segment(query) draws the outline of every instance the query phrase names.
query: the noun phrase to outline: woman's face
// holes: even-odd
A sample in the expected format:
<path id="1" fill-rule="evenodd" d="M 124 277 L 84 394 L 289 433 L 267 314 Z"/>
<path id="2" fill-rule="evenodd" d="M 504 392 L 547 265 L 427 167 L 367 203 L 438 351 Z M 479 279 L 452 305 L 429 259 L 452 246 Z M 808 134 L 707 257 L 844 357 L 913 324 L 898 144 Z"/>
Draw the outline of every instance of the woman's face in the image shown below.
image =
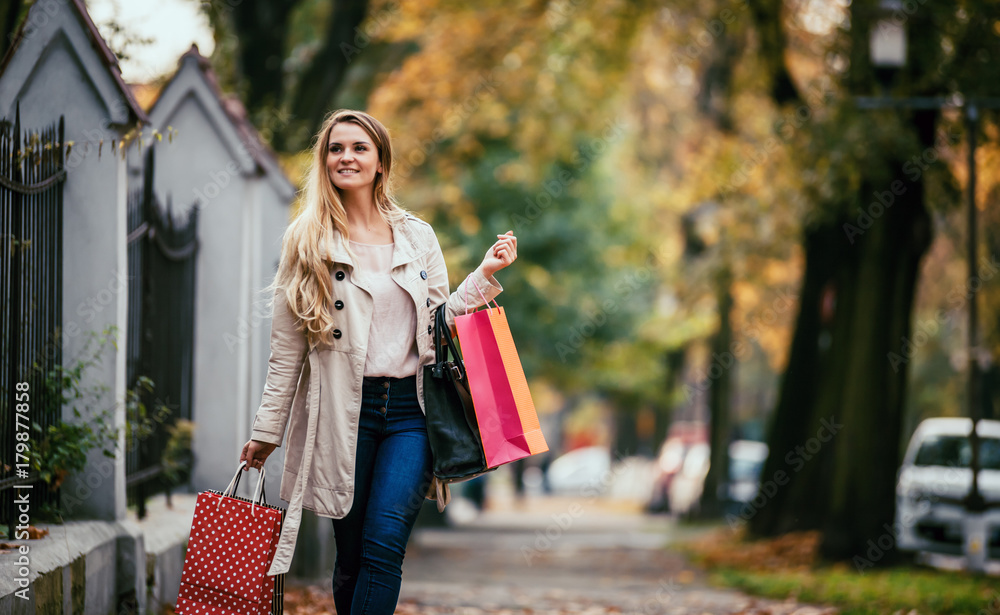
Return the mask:
<path id="1" fill-rule="evenodd" d="M 351 122 L 340 122 L 333 127 L 329 134 L 326 163 L 329 176 L 335 187 L 342 191 L 372 190 L 376 175 L 382 171 L 378 152 L 367 132 L 360 126 Z"/>

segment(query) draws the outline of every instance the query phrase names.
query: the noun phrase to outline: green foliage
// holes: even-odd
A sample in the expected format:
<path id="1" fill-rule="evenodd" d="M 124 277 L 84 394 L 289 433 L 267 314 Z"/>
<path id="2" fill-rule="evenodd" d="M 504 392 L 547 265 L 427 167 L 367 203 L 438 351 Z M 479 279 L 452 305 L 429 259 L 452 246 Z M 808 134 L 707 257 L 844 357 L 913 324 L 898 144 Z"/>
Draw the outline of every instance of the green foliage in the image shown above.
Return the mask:
<path id="1" fill-rule="evenodd" d="M 111 326 L 100 332 L 90 332 L 81 350 L 81 358 L 67 366 L 57 366 L 42 376 L 44 394 L 37 398 L 38 409 L 43 416 L 62 417 L 67 408 L 72 412 L 73 420 L 60 420 L 44 428 L 37 422 L 31 423 L 37 442 L 31 449 L 29 464 L 53 488 L 58 488 L 68 474 L 84 470 L 91 450 L 100 449 L 103 455 L 110 458 L 116 458 L 119 429 L 115 426 L 114 407 L 107 407 L 106 397 L 109 387 L 101 381 L 87 385 L 89 371 L 100 364 L 108 347 L 117 348 L 117 327 Z M 130 451 L 170 416 L 170 408 L 160 403 L 151 413 L 143 401 L 145 394 L 154 391 L 154 383 L 148 377 L 140 376 L 135 389 L 127 390 L 125 396 L 125 421 L 126 450 Z M 183 437 L 179 436 L 174 449 L 183 445 Z M 33 367 L 37 372 L 42 370 L 36 362 Z"/>
<path id="2" fill-rule="evenodd" d="M 65 476 L 70 473 L 83 470 L 86 464 L 88 452 L 93 448 L 102 447 L 104 456 L 115 457 L 113 444 L 117 433 L 108 420 L 109 414 L 106 410 L 92 419 L 93 424 L 64 422 L 49 426 L 44 431 L 38 423 L 33 423 L 33 428 L 40 436 L 40 444 L 32 450 L 33 456 L 32 466 L 39 472 L 41 478 L 54 488 L 58 488 Z M 73 413 L 78 420 L 82 416 L 75 408 Z"/>
<path id="3" fill-rule="evenodd" d="M 108 346 L 116 347 L 116 327 L 109 327 L 100 332 L 90 332 L 77 361 L 68 366 L 60 365 L 44 374 L 42 379 L 44 394 L 35 402 L 41 405 L 37 409 L 45 416 L 62 417 L 64 408 L 69 407 L 74 417 L 72 421 L 60 420 L 44 429 L 39 423 L 33 422 L 32 427 L 38 442 L 31 450 L 31 465 L 50 486 L 57 489 L 68 474 L 84 470 L 90 449 L 100 448 L 105 456 L 114 458 L 118 434 L 111 408 L 95 413 L 108 389 L 104 383 L 85 385 L 85 374 L 92 368 L 100 364 L 103 354 Z M 36 361 L 33 367 L 37 372 L 42 369 Z"/>
<path id="4" fill-rule="evenodd" d="M 710 578 L 713 583 L 736 588 L 754 594 L 777 599 L 792 597 L 801 602 L 835 604 L 843 615 L 861 615 L 910 612 L 948 614 L 990 612 L 990 605 L 1000 597 L 995 590 L 995 583 L 987 577 L 978 577 L 970 574 L 903 567 L 881 570 L 869 570 L 863 575 L 841 566 L 820 568 L 803 572 L 751 572 L 733 569 L 721 569 L 713 572 Z"/>
<path id="5" fill-rule="evenodd" d="M 143 400 L 153 392 L 155 385 L 151 379 L 145 376 L 138 376 L 135 388 L 126 391 L 126 396 L 125 400 L 127 421 L 125 426 L 126 444 L 126 450 L 131 451 L 137 446 L 139 442 L 151 435 L 155 430 L 157 425 L 164 423 L 171 416 L 171 409 L 163 404 L 156 405 L 151 413 Z"/>
<path id="6" fill-rule="evenodd" d="M 459 180 L 463 195 L 472 205 L 480 226 L 473 233 L 462 229 L 455 217 L 441 211 L 435 223 L 447 253 L 449 237 L 457 245 L 487 247 L 496 241 L 496 235 L 512 229 L 518 237 L 518 260 L 510 275 L 503 271 L 497 275 L 504 288 L 502 299 L 527 374 L 566 384 L 584 385 L 595 377 L 586 359 L 589 350 L 629 336 L 636 317 L 649 304 L 655 282 L 651 275 L 636 276 L 642 265 L 609 259 L 609 255 L 630 243 L 628 224 L 617 223 L 609 210 L 612 201 L 592 175 L 591 162 L 582 159 L 575 167 L 566 163 L 552 162 L 540 185 L 517 181 L 498 182 L 495 175 L 518 157 L 506 142 L 493 142 L 481 157 L 469 164 Z M 472 270 L 483 256 L 477 251 L 464 254 L 456 273 Z"/>
<path id="7" fill-rule="evenodd" d="M 180 481 L 183 471 L 189 466 L 192 442 L 195 425 L 192 421 L 184 419 L 178 419 L 174 424 L 168 427 L 169 437 L 161 462 L 164 476 L 172 483 L 176 483 Z"/>

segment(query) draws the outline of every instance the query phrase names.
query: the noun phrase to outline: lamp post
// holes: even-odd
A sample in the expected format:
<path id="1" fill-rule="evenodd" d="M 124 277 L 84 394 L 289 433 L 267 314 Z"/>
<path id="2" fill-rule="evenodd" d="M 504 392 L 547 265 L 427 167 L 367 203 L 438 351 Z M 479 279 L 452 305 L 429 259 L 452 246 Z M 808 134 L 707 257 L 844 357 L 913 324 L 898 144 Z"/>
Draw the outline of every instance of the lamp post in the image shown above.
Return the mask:
<path id="1" fill-rule="evenodd" d="M 869 58 L 877 78 L 884 86 L 888 87 L 897 73 L 906 63 L 908 44 L 905 22 L 898 18 L 902 10 L 902 0 L 882 0 L 877 9 L 875 22 L 869 33 Z"/>
<path id="2" fill-rule="evenodd" d="M 978 476 L 980 470 L 978 425 L 981 415 L 979 388 L 978 341 L 976 287 L 967 283 L 969 290 L 967 352 L 968 379 L 967 383 L 968 411 L 972 424 L 969 436 L 971 455 L 970 463 L 971 481 L 969 492 L 962 498 L 939 498 L 940 502 L 960 505 L 966 510 L 964 551 L 968 570 L 978 572 L 986 570 L 987 536 L 984 513 L 989 508 L 1000 506 L 1000 502 L 986 503 L 979 489 Z M 968 178 L 966 194 L 968 243 L 967 248 L 968 282 L 976 278 L 977 233 L 975 196 L 976 184 L 975 156 L 979 108 L 1000 108 L 1000 99 L 949 97 L 856 97 L 856 105 L 862 109 L 880 109 L 891 108 L 917 110 L 956 108 L 962 109 L 968 136 L 968 155 L 967 160 Z M 908 53 L 908 44 L 905 19 L 901 18 L 903 6 L 901 0 L 881 0 L 869 38 L 869 55 L 876 77 L 885 88 L 889 88 L 899 70 L 905 66 Z"/>

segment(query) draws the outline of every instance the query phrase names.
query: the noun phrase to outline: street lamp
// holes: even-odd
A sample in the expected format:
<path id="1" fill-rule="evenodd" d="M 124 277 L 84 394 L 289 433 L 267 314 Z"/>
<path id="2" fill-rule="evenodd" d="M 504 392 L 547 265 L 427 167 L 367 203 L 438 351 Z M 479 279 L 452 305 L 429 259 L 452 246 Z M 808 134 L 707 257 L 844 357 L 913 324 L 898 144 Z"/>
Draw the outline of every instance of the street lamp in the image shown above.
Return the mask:
<path id="1" fill-rule="evenodd" d="M 970 463 L 971 481 L 970 489 L 964 498 L 938 498 L 942 502 L 955 504 L 965 508 L 965 538 L 964 551 L 969 570 L 980 572 L 985 569 L 987 554 L 987 536 L 984 513 L 987 509 L 1000 506 L 1000 502 L 986 502 L 979 489 L 978 478 L 980 467 L 978 425 L 981 415 L 979 395 L 978 343 L 976 297 L 977 287 L 969 283 L 967 355 L 968 365 L 967 395 L 972 426 L 969 436 L 971 455 Z M 958 107 L 962 109 L 968 135 L 967 225 L 968 239 L 967 254 L 968 280 L 975 280 L 977 256 L 977 233 L 975 196 L 976 184 L 975 156 L 979 108 L 1000 108 L 1000 99 L 964 99 L 960 97 L 856 97 L 856 104 L 863 109 L 937 109 Z M 877 79 L 886 89 L 891 85 L 896 75 L 906 64 L 908 44 L 902 0 L 880 0 L 869 38 L 869 57 Z"/>
<path id="2" fill-rule="evenodd" d="M 908 45 L 905 23 L 900 17 L 902 13 L 902 0 L 882 0 L 879 4 L 875 17 L 874 24 L 869 33 L 869 57 L 877 78 L 886 88 L 890 85 L 896 73 L 906 65 Z"/>

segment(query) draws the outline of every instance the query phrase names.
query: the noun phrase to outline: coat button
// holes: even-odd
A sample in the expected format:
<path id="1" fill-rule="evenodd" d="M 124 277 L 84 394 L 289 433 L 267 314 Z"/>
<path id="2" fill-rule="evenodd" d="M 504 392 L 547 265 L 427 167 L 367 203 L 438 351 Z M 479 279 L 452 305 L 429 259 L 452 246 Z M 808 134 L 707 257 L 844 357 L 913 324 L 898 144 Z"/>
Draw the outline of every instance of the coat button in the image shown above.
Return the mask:
<path id="1" fill-rule="evenodd" d="M 345 277 L 345 273 L 342 271 L 337 271 L 335 274 L 335 278 L 338 280 L 343 280 Z"/>
<path id="2" fill-rule="evenodd" d="M 340 329 L 335 329 L 332 333 L 332 334 L 335 339 L 339 339 L 342 337 L 342 333 Z"/>
<path id="3" fill-rule="evenodd" d="M 429 307 L 431 306 L 431 302 L 429 298 L 428 299 L 427 297 L 426 302 L 427 307 Z"/>
<path id="4" fill-rule="evenodd" d="M 383 400 L 387 400 L 388 399 L 388 395 L 386 394 L 382 394 L 380 398 Z"/>
<path id="5" fill-rule="evenodd" d="M 336 301 L 335 301 L 334 305 L 337 310 L 339 310 L 343 309 L 344 305 L 343 301 L 339 300 L 338 300 Z"/>
<path id="6" fill-rule="evenodd" d="M 420 273 L 421 278 L 425 280 L 428 278 L 427 274 L 425 270 L 422 270 Z"/>

